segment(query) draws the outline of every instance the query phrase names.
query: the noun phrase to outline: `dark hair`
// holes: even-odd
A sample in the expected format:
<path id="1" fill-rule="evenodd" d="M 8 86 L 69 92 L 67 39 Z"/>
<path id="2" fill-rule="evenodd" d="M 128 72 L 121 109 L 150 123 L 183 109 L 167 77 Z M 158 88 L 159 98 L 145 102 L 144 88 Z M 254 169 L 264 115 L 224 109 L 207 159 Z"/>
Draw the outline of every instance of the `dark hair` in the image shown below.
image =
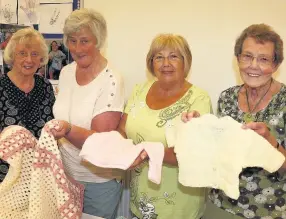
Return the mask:
<path id="1" fill-rule="evenodd" d="M 57 40 L 56 42 L 55 40 L 51 42 L 50 47 L 50 51 L 52 51 L 52 44 L 55 43 L 57 44 L 59 50 L 59 46 L 57 42 Z"/>

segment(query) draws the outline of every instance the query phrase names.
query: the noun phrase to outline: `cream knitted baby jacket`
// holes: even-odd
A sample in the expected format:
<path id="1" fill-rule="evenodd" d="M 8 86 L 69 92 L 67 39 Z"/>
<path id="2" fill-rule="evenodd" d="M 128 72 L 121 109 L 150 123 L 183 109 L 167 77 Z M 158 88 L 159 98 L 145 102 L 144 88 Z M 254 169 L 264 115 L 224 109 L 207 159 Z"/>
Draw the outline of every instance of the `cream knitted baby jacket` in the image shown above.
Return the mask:
<path id="1" fill-rule="evenodd" d="M 169 145 L 174 145 L 175 152 L 177 156 L 179 167 L 179 182 L 186 186 L 195 187 L 209 187 L 221 189 L 231 198 L 236 199 L 239 197 L 239 175 L 243 168 L 250 167 L 261 167 L 270 172 L 274 172 L 280 168 L 286 158 L 266 140 L 252 130 L 248 129 L 242 129 L 242 125 L 230 117 L 217 118 L 215 115 L 207 114 L 198 118 L 194 118 L 188 123 L 179 122 L 172 128 L 167 129 L 166 136 Z"/>

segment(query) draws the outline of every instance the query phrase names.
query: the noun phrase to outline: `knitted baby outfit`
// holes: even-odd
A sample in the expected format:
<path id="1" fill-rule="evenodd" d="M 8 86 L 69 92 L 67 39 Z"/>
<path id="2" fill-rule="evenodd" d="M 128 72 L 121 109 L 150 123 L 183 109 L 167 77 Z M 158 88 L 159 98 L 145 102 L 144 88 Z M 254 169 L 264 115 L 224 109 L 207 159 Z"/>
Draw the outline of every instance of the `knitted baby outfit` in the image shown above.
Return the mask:
<path id="1" fill-rule="evenodd" d="M 167 130 L 166 135 L 168 141 L 168 145 L 174 145 L 175 152 L 177 156 L 179 167 L 179 182 L 186 186 L 195 187 L 209 187 L 221 189 L 231 198 L 236 199 L 239 197 L 239 175 L 243 168 L 250 167 L 261 167 L 270 172 L 277 171 L 283 164 L 285 157 L 266 140 L 251 129 L 242 129 L 242 124 L 227 116 L 220 118 L 210 114 L 206 114 L 198 118 L 192 118 L 189 123 L 178 122 L 176 126 Z"/>
<path id="2" fill-rule="evenodd" d="M 119 133 L 115 131 L 110 132 L 100 133 L 96 133 L 90 136 L 85 142 L 80 153 L 81 157 L 94 165 L 99 167 L 110 168 L 116 168 L 125 170 L 128 169 L 143 150 L 147 152 L 149 159 L 149 169 L 148 176 L 149 180 L 159 185 L 161 181 L 161 173 L 164 154 L 164 147 L 162 143 L 154 142 L 143 142 L 134 146 L 132 140 L 128 139 L 124 139 Z"/>

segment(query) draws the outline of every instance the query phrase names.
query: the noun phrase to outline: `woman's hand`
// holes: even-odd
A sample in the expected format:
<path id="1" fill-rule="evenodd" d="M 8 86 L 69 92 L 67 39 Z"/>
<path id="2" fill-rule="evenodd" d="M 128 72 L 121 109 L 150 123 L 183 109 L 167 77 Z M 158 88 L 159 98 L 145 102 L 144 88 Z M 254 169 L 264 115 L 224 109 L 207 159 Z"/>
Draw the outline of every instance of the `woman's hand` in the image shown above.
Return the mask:
<path id="1" fill-rule="evenodd" d="M 178 163 L 175 151 L 174 152 L 174 147 L 165 147 L 164 154 L 164 158 L 163 162 L 169 165 L 174 166 L 178 166 Z"/>
<path id="2" fill-rule="evenodd" d="M 250 122 L 248 123 L 243 125 L 242 128 L 245 129 L 251 129 L 266 139 L 272 146 L 276 147 L 277 143 L 277 141 L 275 137 L 271 134 L 269 129 L 265 123 L 261 122 Z"/>
<path id="3" fill-rule="evenodd" d="M 71 129 L 71 124 L 66 121 L 62 120 L 58 120 L 58 126 L 57 128 L 53 128 L 50 130 L 55 139 L 59 139 L 66 136 L 70 131 Z"/>
<path id="4" fill-rule="evenodd" d="M 193 118 L 195 118 L 200 117 L 200 113 L 198 111 L 194 110 L 195 111 L 187 112 L 183 112 L 181 118 L 184 123 L 188 122 L 189 121 Z"/>
<path id="5" fill-rule="evenodd" d="M 141 151 L 141 152 L 132 164 L 128 169 L 133 169 L 139 165 L 143 162 L 148 159 L 148 155 L 146 151 L 145 150 Z"/>

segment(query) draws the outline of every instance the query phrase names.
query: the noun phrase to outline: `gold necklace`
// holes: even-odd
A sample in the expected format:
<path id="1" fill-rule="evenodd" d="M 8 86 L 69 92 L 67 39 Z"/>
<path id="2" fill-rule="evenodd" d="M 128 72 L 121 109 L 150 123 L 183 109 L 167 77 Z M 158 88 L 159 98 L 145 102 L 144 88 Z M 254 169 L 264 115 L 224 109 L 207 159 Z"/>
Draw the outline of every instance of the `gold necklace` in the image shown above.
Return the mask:
<path id="1" fill-rule="evenodd" d="M 246 99 L 248 108 L 248 112 L 245 113 L 243 119 L 244 117 L 244 121 L 245 123 L 254 122 L 256 120 L 254 115 L 253 114 L 253 113 L 258 106 L 269 91 L 271 87 L 273 80 L 271 77 L 271 81 L 269 86 L 267 90 L 257 102 L 251 111 L 248 98 L 248 92 L 246 88 Z"/>

